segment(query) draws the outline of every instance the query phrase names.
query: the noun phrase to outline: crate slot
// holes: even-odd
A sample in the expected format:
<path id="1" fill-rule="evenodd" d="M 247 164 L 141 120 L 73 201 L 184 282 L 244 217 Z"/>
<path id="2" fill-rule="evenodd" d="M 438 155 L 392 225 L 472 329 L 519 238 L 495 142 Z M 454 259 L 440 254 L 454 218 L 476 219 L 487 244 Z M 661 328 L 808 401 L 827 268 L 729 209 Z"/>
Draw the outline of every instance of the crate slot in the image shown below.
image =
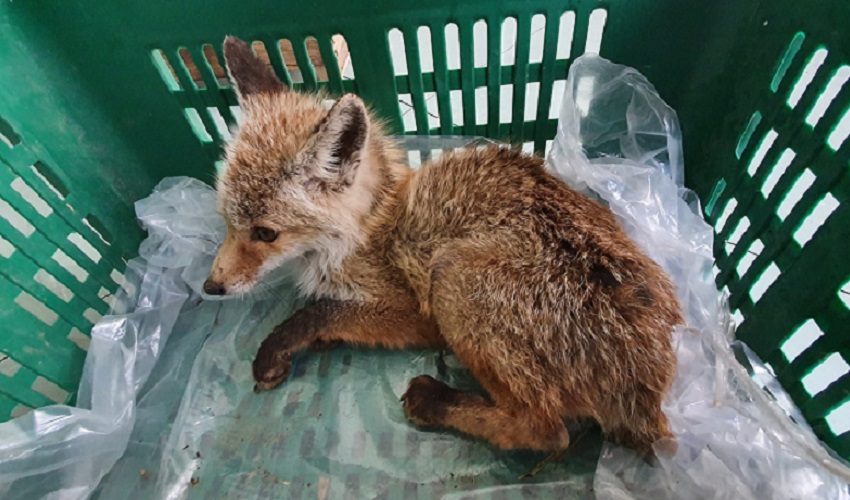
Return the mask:
<path id="1" fill-rule="evenodd" d="M 83 268 L 73 259 L 66 254 L 61 249 L 57 249 L 51 257 L 54 261 L 62 267 L 81 283 L 85 283 L 88 279 L 89 273 Z"/>
<path id="2" fill-rule="evenodd" d="M 720 216 L 715 224 L 715 231 L 718 235 L 722 232 L 729 218 L 737 207 L 738 203 L 737 199 L 733 198 L 730 198 L 725 205 L 722 211 Z"/>
<path id="3" fill-rule="evenodd" d="M 486 125 L 488 120 L 488 109 L 487 105 L 488 93 L 486 87 L 476 87 L 474 92 L 476 115 L 476 125 Z"/>
<path id="4" fill-rule="evenodd" d="M 462 92 L 461 90 L 451 90 L 449 94 L 453 123 L 455 126 L 462 127 L 464 124 Z"/>
<path id="5" fill-rule="evenodd" d="M 434 66 L 431 33 L 430 28 L 426 26 L 420 26 L 416 31 L 419 55 L 419 62 L 421 73 L 430 73 L 434 71 Z"/>
<path id="6" fill-rule="evenodd" d="M 488 64 L 487 37 L 488 31 L 488 25 L 486 21 L 482 19 L 480 19 L 473 24 L 473 30 L 472 28 L 474 53 L 473 62 L 475 68 L 486 68 Z"/>
<path id="7" fill-rule="evenodd" d="M 10 187 L 21 196 L 22 199 L 34 208 L 37 213 L 43 217 L 49 217 L 53 212 L 53 210 L 46 201 L 19 177 L 11 182 Z"/>
<path id="8" fill-rule="evenodd" d="M 354 71 L 354 67 L 347 41 L 342 34 L 337 33 L 333 35 L 331 39 L 333 48 L 334 55 L 336 60 L 336 64 L 340 71 L 342 80 L 355 80 L 356 76 Z"/>
<path id="9" fill-rule="evenodd" d="M 197 110 L 193 108 L 184 108 L 183 111 L 184 116 L 198 139 L 203 143 L 209 143 L 213 142 L 213 138 L 207 130 Z"/>
<path id="10" fill-rule="evenodd" d="M 217 134 L 220 139 L 228 142 L 232 137 L 226 121 L 217 107 L 208 107 L 206 110 L 215 125 Z"/>
<path id="11" fill-rule="evenodd" d="M 825 390 L 831 384 L 849 372 L 850 372 L 850 367 L 839 353 L 832 353 L 815 366 L 810 372 L 801 378 L 801 382 L 805 390 L 812 396 L 814 396 Z"/>
<path id="12" fill-rule="evenodd" d="M 554 81 L 552 87 L 552 96 L 548 115 L 550 119 L 558 119 L 566 90 L 566 80 L 563 79 Z"/>
<path id="13" fill-rule="evenodd" d="M 35 227 L 25 218 L 6 201 L 0 198 L 0 216 L 25 237 L 30 237 L 35 231 Z"/>
<path id="14" fill-rule="evenodd" d="M 798 229 L 794 232 L 793 237 L 801 246 L 805 246 L 811 239 L 817 231 L 840 205 L 836 198 L 831 193 L 827 193 L 814 207 L 809 215 L 799 224 Z"/>
<path id="15" fill-rule="evenodd" d="M 752 285 L 749 291 L 750 298 L 755 305 L 763 296 L 774 282 L 777 280 L 781 273 L 780 268 L 774 263 L 770 263 L 766 268 Z"/>
<path id="16" fill-rule="evenodd" d="M 738 222 L 734 229 L 728 237 L 727 241 L 735 245 L 737 245 L 742 237 L 750 227 L 751 223 L 748 217 L 744 215 Z"/>
<path id="17" fill-rule="evenodd" d="M 102 256 L 100 252 L 84 238 L 78 233 L 75 232 L 68 235 L 67 240 L 75 246 L 96 264 L 100 262 Z"/>
<path id="18" fill-rule="evenodd" d="M 43 269 L 39 269 L 37 273 L 33 277 L 34 281 L 43 286 L 61 300 L 68 303 L 76 296 L 72 291 L 52 275 Z"/>
<path id="19" fill-rule="evenodd" d="M 532 121 L 535 119 L 537 111 L 537 104 L 539 100 L 540 84 L 539 82 L 532 82 L 527 84 L 526 93 L 524 115 L 525 121 Z"/>
<path id="20" fill-rule="evenodd" d="M 774 188 L 796 157 L 796 153 L 791 148 L 786 148 L 782 153 L 774 165 L 770 170 L 761 188 L 761 192 L 766 199 L 770 194 Z"/>
<path id="21" fill-rule="evenodd" d="M 65 404 L 69 399 L 70 393 L 63 389 L 56 384 L 38 375 L 32 385 L 31 389 L 54 402 L 58 404 Z"/>
<path id="22" fill-rule="evenodd" d="M 844 65 L 837 69 L 815 102 L 805 120 L 808 125 L 815 127 L 847 82 L 850 78 L 850 66 Z"/>
<path id="23" fill-rule="evenodd" d="M 529 64 L 541 63 L 543 59 L 544 42 L 547 19 L 543 14 L 535 14 L 531 20 L 531 37 L 529 55 Z"/>
<path id="24" fill-rule="evenodd" d="M 14 377 L 18 372 L 21 368 L 22 365 L 4 353 L 0 351 L 0 374 L 4 375 L 8 377 Z"/>
<path id="25" fill-rule="evenodd" d="M 804 93 L 815 77 L 817 73 L 825 61 L 828 54 L 827 49 L 821 47 L 812 54 L 794 85 L 786 101 L 788 106 L 793 109 L 798 104 Z"/>
<path id="26" fill-rule="evenodd" d="M 70 192 L 61 180 L 53 172 L 51 168 L 41 161 L 36 161 L 30 168 L 39 179 L 45 183 L 45 185 L 61 199 L 64 200 Z"/>
<path id="27" fill-rule="evenodd" d="M 595 78 L 588 76 L 583 76 L 576 82 L 575 97 L 576 107 L 582 116 L 584 117 L 588 116 L 590 109 L 590 96 L 593 94 L 595 86 Z"/>
<path id="28" fill-rule="evenodd" d="M 91 341 L 90 337 L 84 334 L 76 328 L 72 328 L 68 334 L 67 339 L 76 345 L 84 351 L 88 351 L 89 346 Z"/>
<path id="29" fill-rule="evenodd" d="M 100 321 L 102 317 L 100 313 L 95 310 L 91 308 L 87 308 L 82 314 L 83 317 L 93 325 Z"/>
<path id="30" fill-rule="evenodd" d="M 572 11 L 566 11 L 561 16 L 559 22 L 559 27 L 557 44 L 556 59 L 561 60 L 569 59 L 571 56 L 572 45 L 574 40 L 576 13 Z"/>
<path id="31" fill-rule="evenodd" d="M 838 151 L 850 134 L 850 107 L 844 112 L 844 113 L 827 138 L 827 145 L 834 151 Z"/>
<path id="32" fill-rule="evenodd" d="M 807 190 L 813 185 L 816 178 L 810 169 L 806 168 L 799 176 L 788 191 L 777 209 L 777 214 L 782 220 L 786 219 L 793 209 L 803 198 Z"/>
<path id="33" fill-rule="evenodd" d="M 585 53 L 596 54 L 600 53 L 604 32 L 608 14 L 606 9 L 599 8 L 592 11 L 590 17 L 585 49 Z"/>
<path id="34" fill-rule="evenodd" d="M 106 226 L 95 216 L 90 214 L 82 219 L 82 223 L 92 231 L 105 245 L 110 246 L 113 240 L 111 233 L 106 228 Z"/>
<path id="35" fill-rule="evenodd" d="M 817 324 L 814 319 L 809 319 L 801 325 L 781 344 L 780 349 L 789 364 L 811 347 L 813 343 L 824 335 L 824 333 Z"/>
<path id="36" fill-rule="evenodd" d="M 325 61 L 324 63 L 320 50 L 318 42 L 316 38 L 311 36 L 305 39 L 305 45 L 307 50 L 308 58 L 316 75 L 317 81 L 321 82 L 325 82 L 329 81 L 328 73 Z"/>
<path id="37" fill-rule="evenodd" d="M 27 414 L 32 411 L 32 408 L 24 405 L 16 405 L 10 413 L 10 418 L 14 419 Z"/>
<path id="38" fill-rule="evenodd" d="M 405 133 L 414 133 L 417 129 L 415 118 L 414 107 L 411 94 L 399 94 L 398 97 L 399 107 L 399 111 L 402 117 L 403 126 Z"/>
<path id="39" fill-rule="evenodd" d="M 754 176 L 760 167 L 764 159 L 769 151 L 773 146 L 779 134 L 774 129 L 770 129 L 764 136 L 747 167 L 747 172 L 751 177 Z"/>
<path id="40" fill-rule="evenodd" d="M 426 108 L 429 129 L 439 128 L 440 124 L 440 113 L 437 98 L 437 92 L 426 92 L 423 94 Z"/>
<path id="41" fill-rule="evenodd" d="M 445 27 L 446 56 L 447 68 L 449 70 L 458 70 L 461 68 L 460 45 L 459 32 L 457 24 L 453 23 L 449 23 Z"/>
<path id="42" fill-rule="evenodd" d="M 500 86 L 499 95 L 500 102 L 501 104 L 499 110 L 499 124 L 511 124 L 513 116 L 512 112 L 513 108 L 513 100 L 514 88 L 513 84 L 504 84 Z"/>
<path id="43" fill-rule="evenodd" d="M 781 83 L 784 78 L 794 59 L 801 48 L 806 36 L 802 31 L 795 34 L 784 53 L 777 62 L 777 68 L 771 80 L 770 87 L 772 92 L 777 92 Z"/>
<path id="44" fill-rule="evenodd" d="M 195 90 L 206 90 L 206 84 L 203 79 L 198 68 L 189 52 L 190 51 L 184 47 L 178 48 L 178 53 L 181 66 L 192 82 Z"/>
<path id="45" fill-rule="evenodd" d="M 500 64 L 503 66 L 512 66 L 516 64 L 517 29 L 517 19 L 514 17 L 507 17 L 502 22 L 501 31 L 500 54 Z"/>
<path id="46" fill-rule="evenodd" d="M 397 28 L 392 28 L 387 35 L 387 39 L 390 47 L 391 57 L 394 73 L 397 76 L 405 76 L 408 74 L 406 57 L 405 44 L 401 31 Z"/>
<path id="47" fill-rule="evenodd" d="M 15 253 L 16 249 L 9 241 L 0 236 L 0 257 L 9 258 Z"/>
<path id="48" fill-rule="evenodd" d="M 422 161 L 421 154 L 419 150 L 412 149 L 408 151 L 408 162 L 412 168 L 417 168 L 421 165 Z"/>
<path id="49" fill-rule="evenodd" d="M 825 419 L 831 431 L 837 436 L 841 435 L 850 431 L 850 400 L 843 403 L 832 410 L 826 415 Z"/>
<path id="50" fill-rule="evenodd" d="M 31 314 L 47 326 L 51 326 L 55 325 L 59 318 L 58 314 L 47 306 L 42 302 L 33 296 L 23 290 L 14 300 L 15 303 L 24 310 Z"/>
<path id="51" fill-rule="evenodd" d="M 738 263 L 736 267 L 737 274 L 742 279 L 758 256 L 760 255 L 764 248 L 762 241 L 757 239 L 751 244 Z"/>
<path id="52" fill-rule="evenodd" d="M 174 92 L 182 90 L 182 87 L 177 76 L 164 51 L 160 49 L 155 49 L 151 51 L 151 59 L 154 66 L 158 71 L 162 80 L 170 91 Z"/>
<path id="53" fill-rule="evenodd" d="M 725 191 L 727 184 L 725 178 L 722 178 L 716 182 L 712 190 L 708 201 L 705 206 L 704 210 L 705 214 L 709 217 L 713 215 L 717 202 Z"/>
<path id="54" fill-rule="evenodd" d="M 0 116 L 0 142 L 11 148 L 15 146 L 21 142 L 21 137 L 9 123 L 4 119 Z"/>
<path id="55" fill-rule="evenodd" d="M 746 149 L 756 129 L 761 122 L 763 117 L 760 111 L 756 110 L 752 115 L 745 129 L 742 133 L 738 141 L 736 148 L 736 158 L 740 160 L 743 153 Z"/>

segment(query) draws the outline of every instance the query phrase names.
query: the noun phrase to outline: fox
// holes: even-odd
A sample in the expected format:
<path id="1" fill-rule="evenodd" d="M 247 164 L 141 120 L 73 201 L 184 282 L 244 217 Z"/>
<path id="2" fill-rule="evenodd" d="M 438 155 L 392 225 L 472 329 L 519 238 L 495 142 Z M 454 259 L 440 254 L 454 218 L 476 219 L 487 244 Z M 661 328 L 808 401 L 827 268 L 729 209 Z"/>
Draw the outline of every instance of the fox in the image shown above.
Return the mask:
<path id="1" fill-rule="evenodd" d="M 550 173 L 542 158 L 511 147 L 490 146 L 450 152 L 413 170 L 377 115 L 357 95 L 344 94 L 329 106 L 320 94 L 295 91 L 284 84 L 244 41 L 230 35 L 223 42 L 224 63 L 244 116 L 224 150 L 225 168 L 216 181 L 219 212 L 226 221 L 226 233 L 202 290 L 211 295 L 246 294 L 274 269 L 287 262 L 297 268 L 297 289 L 309 302 L 271 332 L 261 344 L 252 365 L 256 393 L 273 389 L 287 380 L 295 353 L 343 345 L 392 349 L 445 349 L 453 353 L 480 385 L 484 393 L 462 392 L 426 374 L 412 378 L 400 401 L 407 420 L 423 430 L 447 430 L 483 440 L 500 449 L 559 453 L 571 445 L 566 422 L 592 419 L 609 440 L 648 454 L 656 441 L 674 437 L 661 406 L 676 373 L 672 331 L 684 321 L 674 285 L 665 272 L 630 239 L 610 211 Z"/>

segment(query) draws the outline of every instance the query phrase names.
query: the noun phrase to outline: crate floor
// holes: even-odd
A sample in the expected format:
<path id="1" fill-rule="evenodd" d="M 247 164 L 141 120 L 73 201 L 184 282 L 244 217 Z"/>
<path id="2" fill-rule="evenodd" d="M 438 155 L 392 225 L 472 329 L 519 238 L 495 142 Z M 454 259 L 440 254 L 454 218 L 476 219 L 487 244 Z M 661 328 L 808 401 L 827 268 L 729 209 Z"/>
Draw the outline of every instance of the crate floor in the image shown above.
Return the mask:
<path id="1" fill-rule="evenodd" d="M 274 391 L 254 395 L 250 369 L 250 353 L 279 313 L 260 303 L 247 312 L 236 302 L 203 303 L 183 315 L 165 349 L 158 369 L 143 391 L 138 408 L 139 418 L 126 453 L 102 484 L 95 498 L 119 498 L 129 489 L 137 499 L 187 494 L 189 498 L 450 498 L 454 497 L 513 498 L 590 498 L 602 440 L 595 428 L 581 429 L 573 435 L 581 435 L 571 450 L 528 477 L 547 456 L 528 452 L 504 452 L 454 434 L 419 431 L 405 421 L 399 400 L 410 378 L 426 372 L 459 387 L 473 387 L 469 375 L 450 354 L 429 351 L 399 352 L 342 348 L 322 353 L 306 353 L 297 359 L 291 379 Z M 246 317 L 266 317 L 254 333 L 242 331 Z M 203 347 L 193 365 L 191 360 L 202 342 Z"/>

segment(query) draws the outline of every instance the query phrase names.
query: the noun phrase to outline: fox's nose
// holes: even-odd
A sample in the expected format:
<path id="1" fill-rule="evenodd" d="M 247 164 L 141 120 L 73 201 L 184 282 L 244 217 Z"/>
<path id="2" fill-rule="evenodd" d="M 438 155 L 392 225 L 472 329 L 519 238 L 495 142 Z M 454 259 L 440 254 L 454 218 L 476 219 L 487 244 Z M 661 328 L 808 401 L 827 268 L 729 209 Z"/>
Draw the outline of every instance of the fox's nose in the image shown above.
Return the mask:
<path id="1" fill-rule="evenodd" d="M 204 292 L 210 295 L 225 295 L 226 291 L 224 285 L 215 281 L 214 282 L 211 278 L 206 280 L 203 287 Z"/>

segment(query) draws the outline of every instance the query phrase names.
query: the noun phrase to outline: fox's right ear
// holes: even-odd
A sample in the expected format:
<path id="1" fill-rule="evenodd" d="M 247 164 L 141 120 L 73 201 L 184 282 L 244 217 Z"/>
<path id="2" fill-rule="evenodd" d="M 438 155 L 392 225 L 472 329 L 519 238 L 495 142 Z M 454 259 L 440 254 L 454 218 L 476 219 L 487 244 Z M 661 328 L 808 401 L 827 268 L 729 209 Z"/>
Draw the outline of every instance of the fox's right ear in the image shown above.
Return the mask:
<path id="1" fill-rule="evenodd" d="M 230 79 L 235 88 L 238 100 L 243 106 L 247 96 L 263 93 L 272 93 L 286 90 L 286 86 L 279 80 L 270 67 L 260 60 L 247 43 L 240 39 L 232 36 L 227 36 L 223 45 L 224 56 Z"/>

